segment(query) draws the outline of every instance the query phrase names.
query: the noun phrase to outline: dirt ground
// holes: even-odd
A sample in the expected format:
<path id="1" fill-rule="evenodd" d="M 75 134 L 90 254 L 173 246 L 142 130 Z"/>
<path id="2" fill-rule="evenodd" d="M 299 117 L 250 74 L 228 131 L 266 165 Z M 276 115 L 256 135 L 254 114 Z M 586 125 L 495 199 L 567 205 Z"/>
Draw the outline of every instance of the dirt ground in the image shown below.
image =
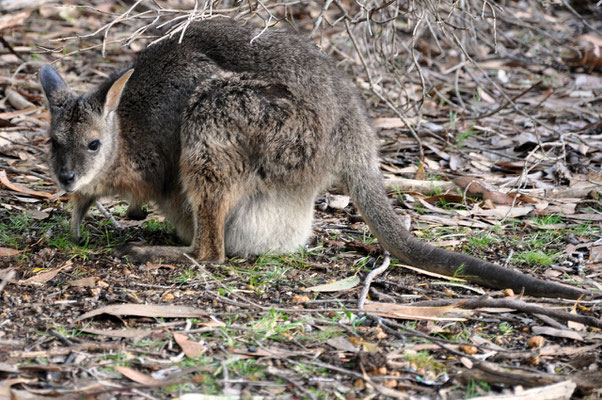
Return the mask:
<path id="1" fill-rule="evenodd" d="M 178 243 L 172 228 L 149 204 L 145 220 L 128 220 L 124 200 L 108 197 L 86 215 L 82 243 L 74 243 L 68 232 L 70 213 L 67 194 L 59 192 L 46 165 L 48 113 L 36 74 L 42 64 L 52 62 L 72 88 L 81 93 L 94 87 L 112 72 L 127 66 L 158 32 L 152 28 L 132 38 L 136 29 L 150 24 L 162 6 L 161 22 L 194 9 L 194 1 L 154 2 L 95 1 L 84 4 L 37 2 L 0 14 L 0 399 L 86 399 L 389 398 L 599 398 L 602 394 L 602 311 L 599 292 L 602 287 L 602 57 L 602 10 L 589 2 L 504 2 L 503 7 L 471 0 L 462 6 L 424 1 L 417 10 L 400 1 L 355 3 L 346 1 L 300 3 L 285 7 L 276 2 L 214 3 L 251 24 L 288 18 L 277 25 L 307 36 L 316 28 L 312 39 L 352 76 L 366 100 L 382 142 L 382 169 L 388 184 L 391 202 L 415 235 L 437 246 L 467 253 L 544 279 L 589 289 L 595 296 L 576 300 L 534 298 L 408 268 L 395 261 L 371 282 L 364 310 L 358 310 L 358 299 L 368 272 L 384 263 L 384 254 L 348 198 L 334 188 L 316 201 L 313 237 L 304 250 L 288 255 L 264 255 L 251 259 L 229 258 L 225 264 L 133 264 L 113 256 L 112 249 L 127 242 Z M 465 30 L 459 28 L 458 15 L 473 15 Z M 391 35 L 397 37 L 400 53 L 392 59 Z M 372 32 L 361 25 L 361 16 L 370 15 Z M 400 42 L 414 47 L 414 58 Z"/>

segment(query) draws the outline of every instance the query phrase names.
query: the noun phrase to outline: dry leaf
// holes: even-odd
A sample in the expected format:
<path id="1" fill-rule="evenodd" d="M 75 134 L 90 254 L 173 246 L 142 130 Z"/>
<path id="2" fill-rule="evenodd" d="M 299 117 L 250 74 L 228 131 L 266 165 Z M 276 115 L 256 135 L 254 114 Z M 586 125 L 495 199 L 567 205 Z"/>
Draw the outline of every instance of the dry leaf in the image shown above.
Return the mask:
<path id="1" fill-rule="evenodd" d="M 32 9 L 28 9 L 30 10 L 26 10 L 16 13 L 9 13 L 5 15 L 0 16 L 0 31 L 9 28 L 20 25 L 31 15 Z"/>
<path id="2" fill-rule="evenodd" d="M 124 315 L 148 317 L 179 318 L 185 318 L 208 317 L 208 313 L 203 310 L 197 308 L 184 306 L 172 305 L 134 304 L 120 304 L 116 305 L 106 306 L 86 313 L 76 319 L 76 322 L 102 314 L 107 314 L 119 317 Z"/>
<path id="3" fill-rule="evenodd" d="M 463 344 L 461 345 L 459 345 L 459 349 L 463 352 L 469 355 L 472 355 L 477 353 L 478 352 L 478 348 L 475 346 Z"/>
<path id="4" fill-rule="evenodd" d="M 68 283 L 72 286 L 79 287 L 95 287 L 96 285 L 96 281 L 94 277 L 85 277 L 87 278 L 83 278 L 71 281 Z"/>
<path id="5" fill-rule="evenodd" d="M 294 295 L 292 298 L 291 302 L 294 304 L 296 304 L 305 303 L 310 301 L 310 299 L 308 296 L 302 295 Z"/>
<path id="6" fill-rule="evenodd" d="M 164 382 L 160 380 L 154 378 L 141 372 L 128 367 L 120 366 L 115 366 L 114 369 L 122 374 L 131 380 L 138 383 L 150 386 L 161 386 Z"/>
<path id="7" fill-rule="evenodd" d="M 72 261 L 69 261 L 62 266 L 53 270 L 42 273 L 31 277 L 25 280 L 18 281 L 20 284 L 39 283 L 45 283 L 51 280 L 62 270 L 72 265 Z"/>
<path id="8" fill-rule="evenodd" d="M 174 331 L 173 336 L 176 342 L 182 349 L 185 355 L 189 358 L 194 358 L 199 356 L 207 350 L 206 346 L 200 343 L 192 341 L 188 339 L 187 335 L 175 332 Z"/>
<path id="9" fill-rule="evenodd" d="M 568 65 L 589 67 L 592 69 L 602 69 L 602 37 L 597 35 L 594 33 L 590 33 L 579 36 L 573 43 L 574 49 L 570 49 L 564 52 L 563 57 L 564 60 Z"/>
<path id="10" fill-rule="evenodd" d="M 326 343 L 331 346 L 340 351 L 351 352 L 355 353 L 359 351 L 360 347 L 353 344 L 349 340 L 342 336 L 338 336 L 327 340 Z"/>
<path id="11" fill-rule="evenodd" d="M 458 277 L 452 277 L 435 273 L 433 272 L 428 271 L 415 267 L 403 264 L 392 264 L 392 266 L 405 268 L 425 275 L 450 281 L 459 282 L 466 282 L 466 280 Z"/>
<path id="12" fill-rule="evenodd" d="M 371 121 L 371 125 L 376 128 L 387 128 L 385 129 L 400 128 L 405 127 L 405 125 L 400 118 L 376 118 Z"/>
<path id="13" fill-rule="evenodd" d="M 513 197 L 497 190 L 491 185 L 480 179 L 472 177 L 461 177 L 454 180 L 457 185 L 466 190 L 467 195 L 483 198 L 485 200 L 490 200 L 495 204 L 512 205 L 514 201 Z"/>
<path id="14" fill-rule="evenodd" d="M 437 307 L 430 307 L 408 306 L 391 303 L 385 303 L 371 302 L 365 304 L 363 310 L 370 314 L 391 318 L 417 320 L 435 320 L 458 321 L 462 321 L 467 320 L 464 318 L 442 318 L 440 317 L 457 307 L 457 305 L 453 305 Z"/>
<path id="15" fill-rule="evenodd" d="M 39 191 L 33 190 L 19 184 L 11 182 L 8 178 L 5 171 L 3 169 L 0 173 L 0 181 L 3 185 L 12 190 L 18 192 L 38 197 L 45 198 L 53 198 L 54 195 L 46 192 Z"/>
<path id="16" fill-rule="evenodd" d="M 17 254 L 21 253 L 21 250 L 18 250 L 10 248 L 0 247 L 0 257 L 7 257 L 13 256 Z"/>
<path id="17" fill-rule="evenodd" d="M 307 291 L 322 292 L 336 292 L 341 291 L 348 290 L 356 286 L 360 283 L 360 279 L 357 275 L 353 275 L 344 279 L 331 283 L 314 286 L 306 289 Z"/>
<path id="18" fill-rule="evenodd" d="M 541 348 L 544 346 L 545 342 L 545 338 L 541 336 L 531 336 L 527 341 L 527 345 L 532 348 Z"/>
<path id="19" fill-rule="evenodd" d="M 473 215 L 495 217 L 500 219 L 505 218 L 514 218 L 524 216 L 530 213 L 534 208 L 534 206 L 529 206 L 515 207 L 500 205 L 493 209 L 487 210 L 479 209 L 481 210 L 474 210 Z"/>
<path id="20" fill-rule="evenodd" d="M 589 262 L 593 263 L 598 263 L 602 262 L 602 246 L 592 246 L 590 250 Z"/>
<path id="21" fill-rule="evenodd" d="M 556 337 L 567 338 L 576 340 L 583 341 L 583 337 L 579 333 L 569 330 L 558 329 L 550 327 L 532 326 L 532 332 L 538 335 L 546 335 Z"/>

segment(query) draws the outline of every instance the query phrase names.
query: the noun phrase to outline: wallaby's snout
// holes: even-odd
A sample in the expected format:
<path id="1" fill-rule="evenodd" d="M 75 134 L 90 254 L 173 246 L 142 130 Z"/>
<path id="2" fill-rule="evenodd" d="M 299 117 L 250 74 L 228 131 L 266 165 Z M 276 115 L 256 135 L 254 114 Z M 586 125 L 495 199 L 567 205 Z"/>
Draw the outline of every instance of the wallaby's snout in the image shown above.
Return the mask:
<path id="1" fill-rule="evenodd" d="M 75 181 L 76 173 L 71 170 L 61 169 L 61 170 L 58 175 L 58 178 L 61 185 L 65 190 L 70 191 L 70 189 Z"/>

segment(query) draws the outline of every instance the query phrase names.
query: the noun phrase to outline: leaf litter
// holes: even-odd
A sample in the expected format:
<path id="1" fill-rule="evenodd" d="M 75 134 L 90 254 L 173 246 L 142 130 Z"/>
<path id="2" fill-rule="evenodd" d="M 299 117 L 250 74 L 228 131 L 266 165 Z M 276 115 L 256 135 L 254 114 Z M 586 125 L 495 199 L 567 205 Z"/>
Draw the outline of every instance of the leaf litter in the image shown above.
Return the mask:
<path id="1" fill-rule="evenodd" d="M 69 209 L 66 196 L 55 187 L 43 159 L 48 147 L 43 129 L 50 122 L 36 76 L 40 62 L 61 61 L 67 83 L 81 92 L 131 61 L 146 39 L 121 46 L 105 45 L 106 59 L 101 57 L 102 37 L 82 36 L 104 27 L 125 10 L 115 2 L 91 2 L 83 8 L 39 3 L 24 9 L 15 9 L 0 18 L 0 33 L 5 51 L 0 54 L 0 312 L 0 398 L 217 398 L 327 397 L 463 398 L 482 394 L 494 398 L 597 397 L 602 383 L 598 300 L 540 300 L 470 286 L 453 277 L 425 277 L 394 262 L 381 278 L 373 281 L 363 310 L 355 309 L 361 283 L 382 253 L 353 206 L 335 190 L 316 204 L 315 237 L 304 252 L 282 257 L 266 255 L 250 260 L 231 260 L 223 265 L 129 265 L 112 257 L 111 248 L 141 238 L 154 245 L 177 241 L 160 216 L 151 213 L 144 222 L 126 221 L 120 200 L 103 199 L 104 206 L 126 229 L 117 229 L 95 208 L 87 217 L 84 245 L 75 244 L 67 237 Z M 529 2 L 506 4 L 503 11 L 496 9 L 498 53 L 485 43 L 496 33 L 486 23 L 482 41 L 471 42 L 468 51 L 477 62 L 472 64 L 454 43 L 454 35 L 423 35 L 415 45 L 417 59 L 392 66 L 383 47 L 364 60 L 373 73 L 368 76 L 342 25 L 340 4 L 350 14 L 363 12 L 350 2 L 337 1 L 303 11 L 290 7 L 302 33 L 319 27 L 320 45 L 354 76 L 367 97 L 374 123 L 382 139 L 382 166 L 393 202 L 414 234 L 432 243 L 519 268 L 527 273 L 593 289 L 602 289 L 600 261 L 602 160 L 600 37 L 574 27 L 594 24 L 600 30 L 600 10 L 573 1 L 574 10 L 548 4 L 546 12 Z M 396 24 L 396 31 L 413 46 L 408 23 L 394 17 L 397 1 L 385 5 L 372 3 L 371 17 Z M 107 37 L 126 39 L 134 30 L 136 9 L 127 24 L 113 24 Z M 154 2 L 173 10 L 187 2 Z M 415 128 L 421 145 L 412 138 L 405 123 Z M 403 120 L 388 104 L 407 110 Z M 442 17 L 457 15 L 443 3 Z M 369 52 L 364 36 L 356 32 L 359 44 Z M 274 2 L 266 9 L 277 14 L 283 11 Z M 535 334 L 546 339 L 533 348 Z M 428 96 L 421 98 L 424 79 Z M 447 28 L 465 23 L 461 18 Z"/>

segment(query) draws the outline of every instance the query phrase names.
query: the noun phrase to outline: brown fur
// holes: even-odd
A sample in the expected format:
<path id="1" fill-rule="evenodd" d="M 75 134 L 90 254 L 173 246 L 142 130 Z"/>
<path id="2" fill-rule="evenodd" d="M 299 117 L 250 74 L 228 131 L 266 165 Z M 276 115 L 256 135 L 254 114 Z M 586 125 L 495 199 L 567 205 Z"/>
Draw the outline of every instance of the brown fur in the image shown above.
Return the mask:
<path id="1" fill-rule="evenodd" d="M 248 256 L 268 251 L 287 252 L 302 246 L 310 234 L 313 204 L 317 193 L 335 181 L 343 181 L 376 237 L 393 255 L 403 261 L 431 271 L 463 277 L 492 287 L 522 289 L 537 295 L 577 297 L 585 291 L 541 281 L 469 256 L 434 248 L 415 239 L 406 231 L 388 202 L 378 166 L 377 139 L 368 122 L 362 101 L 348 79 L 313 45 L 285 31 L 268 31 L 251 43 L 257 31 L 228 22 L 208 21 L 191 25 L 180 45 L 175 38 L 164 40 L 141 53 L 128 80 L 127 73 L 117 74 L 91 93 L 79 97 L 71 93 L 56 72 L 48 65 L 41 70 L 41 81 L 50 105 L 52 121 L 49 133 L 52 140 L 51 163 L 62 187 L 74 192 L 72 230 L 77 237 L 82 218 L 95 198 L 116 193 L 132 200 L 135 209 L 144 202 L 153 201 L 176 228 L 187 247 L 131 246 L 124 250 L 133 260 L 181 260 L 184 252 L 201 261 L 223 261 L 226 255 Z M 97 150 L 94 139 L 102 143 Z"/>

